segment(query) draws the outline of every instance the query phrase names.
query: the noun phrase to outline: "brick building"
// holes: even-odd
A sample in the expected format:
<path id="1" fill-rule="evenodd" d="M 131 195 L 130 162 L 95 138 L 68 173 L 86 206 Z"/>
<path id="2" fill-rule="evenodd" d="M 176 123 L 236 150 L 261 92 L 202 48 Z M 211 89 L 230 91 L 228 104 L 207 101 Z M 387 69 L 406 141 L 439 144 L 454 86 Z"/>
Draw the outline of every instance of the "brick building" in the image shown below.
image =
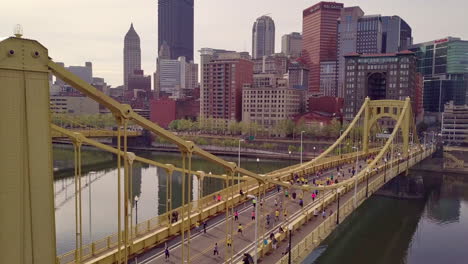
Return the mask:
<path id="1" fill-rule="evenodd" d="M 201 94 L 203 97 L 203 102 L 200 106 L 201 118 L 213 118 L 217 119 L 241 121 L 242 115 L 242 88 L 244 84 L 251 84 L 253 80 L 253 62 L 243 53 L 228 52 L 222 53 L 202 66 L 202 70 L 203 85 L 201 88 Z"/>
<path id="2" fill-rule="evenodd" d="M 405 100 L 409 95 L 413 104 L 413 111 L 416 112 L 417 105 L 415 101 L 417 85 L 416 57 L 414 53 L 409 51 L 402 51 L 404 52 L 380 54 L 350 54 L 345 57 L 345 101 L 344 116 L 345 120 L 352 120 L 359 110 L 367 96 L 372 100 L 380 100 L 384 99 L 399 100 Z"/>

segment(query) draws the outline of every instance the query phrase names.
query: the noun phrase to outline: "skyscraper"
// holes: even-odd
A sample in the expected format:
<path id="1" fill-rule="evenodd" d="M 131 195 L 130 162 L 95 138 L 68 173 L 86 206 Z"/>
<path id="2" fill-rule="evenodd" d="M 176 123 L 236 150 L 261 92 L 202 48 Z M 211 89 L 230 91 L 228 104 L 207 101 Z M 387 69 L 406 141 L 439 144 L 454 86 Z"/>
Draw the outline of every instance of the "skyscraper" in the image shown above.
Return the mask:
<path id="1" fill-rule="evenodd" d="M 309 68 L 309 91 L 313 93 L 318 93 L 323 92 L 321 88 L 321 84 L 327 87 L 327 90 L 336 90 L 336 84 L 337 80 L 330 80 L 329 76 L 336 72 L 337 56 L 337 40 L 338 30 L 337 21 L 340 16 L 343 3 L 327 2 L 321 2 L 303 11 L 303 50 L 302 55 L 306 64 Z M 321 80 L 321 72 L 325 73 L 327 77 Z"/>
<path id="2" fill-rule="evenodd" d="M 176 60 L 180 57 L 185 57 L 189 61 L 193 61 L 194 56 L 193 52 L 194 42 L 194 0 L 158 0 L 158 48 L 166 41 L 170 49 L 170 59 Z"/>
<path id="3" fill-rule="evenodd" d="M 128 76 L 134 73 L 135 70 L 141 70 L 141 58 L 140 39 L 134 28 L 132 23 L 130 28 L 128 32 L 126 33 L 124 41 L 124 85 L 127 90 L 128 88 Z"/>
<path id="4" fill-rule="evenodd" d="M 413 41 L 412 34 L 412 30 L 410 26 L 403 19 L 398 16 L 382 16 L 382 53 L 390 53 L 407 50 L 411 46 Z"/>
<path id="5" fill-rule="evenodd" d="M 340 18 L 338 21 L 338 66 L 339 70 L 338 73 L 338 97 L 344 98 L 345 63 L 345 55 L 347 54 L 356 52 L 357 48 L 357 34 L 359 17 L 360 18 L 364 16 L 363 10 L 359 7 L 355 6 L 356 7 L 347 7 L 342 9 Z"/>
<path id="6" fill-rule="evenodd" d="M 283 35 L 282 38 L 282 43 L 281 52 L 288 56 L 295 57 L 299 57 L 301 53 L 302 49 L 302 36 L 300 33 L 296 32 L 291 32 L 293 33 Z"/>
<path id="7" fill-rule="evenodd" d="M 252 55 L 254 59 L 258 59 L 264 56 L 269 56 L 275 52 L 275 26 L 274 22 L 271 17 L 267 16 L 260 16 L 254 23 L 252 31 Z"/>

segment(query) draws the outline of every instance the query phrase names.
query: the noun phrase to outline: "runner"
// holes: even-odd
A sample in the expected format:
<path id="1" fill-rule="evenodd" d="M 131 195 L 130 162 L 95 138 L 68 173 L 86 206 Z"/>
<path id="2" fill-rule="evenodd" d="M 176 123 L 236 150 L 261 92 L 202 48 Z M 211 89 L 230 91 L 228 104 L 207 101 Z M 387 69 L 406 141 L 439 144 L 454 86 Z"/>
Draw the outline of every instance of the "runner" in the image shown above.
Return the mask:
<path id="1" fill-rule="evenodd" d="M 165 258 L 166 260 L 170 258 L 170 254 L 169 249 L 167 245 L 167 244 L 166 242 L 165 253 Z"/>
<path id="2" fill-rule="evenodd" d="M 253 210 L 251 214 L 252 221 L 253 220 L 255 220 L 255 211 Z"/>
<path id="3" fill-rule="evenodd" d="M 227 242 L 227 247 L 231 247 L 232 245 L 232 239 L 230 235 L 228 235 Z"/>
<path id="4" fill-rule="evenodd" d="M 238 221 L 238 218 L 239 214 L 237 208 L 234 214 L 235 220 L 236 221 Z"/>
<path id="5" fill-rule="evenodd" d="M 238 228 L 238 233 L 240 233 L 240 235 L 243 235 L 243 228 L 241 223 L 239 223 Z"/>
<path id="6" fill-rule="evenodd" d="M 218 247 L 217 243 L 215 243 L 213 255 L 219 255 Z"/>

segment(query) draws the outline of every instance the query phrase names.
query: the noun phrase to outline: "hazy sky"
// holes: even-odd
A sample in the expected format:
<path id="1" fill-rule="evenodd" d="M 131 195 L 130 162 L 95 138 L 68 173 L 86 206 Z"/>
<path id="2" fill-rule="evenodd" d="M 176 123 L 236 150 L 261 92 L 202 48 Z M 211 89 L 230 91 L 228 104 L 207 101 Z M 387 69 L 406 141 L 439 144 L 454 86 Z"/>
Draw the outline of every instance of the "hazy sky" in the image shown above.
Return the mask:
<path id="1" fill-rule="evenodd" d="M 25 38 L 36 39 L 48 48 L 50 56 L 56 61 L 61 61 L 68 65 L 84 65 L 85 61 L 93 61 L 94 76 L 103 77 L 113 86 L 121 85 L 123 81 L 123 39 L 132 21 L 141 40 L 142 56 L 142 66 L 146 74 L 152 74 L 155 70 L 155 60 L 157 53 L 157 0 L 18 0 L 14 1 L 1 1 L 0 37 L 11 36 L 15 24 L 22 24 Z M 281 35 L 295 31 L 302 32 L 302 10 L 318 2 L 314 0 L 195 0 L 195 50 L 205 47 L 228 49 L 251 52 L 251 35 L 252 25 L 256 18 L 264 14 L 271 14 L 276 26 L 276 43 L 275 48 L 278 53 L 281 48 Z M 345 7 L 359 5 L 366 14 L 399 15 L 407 21 L 412 28 L 415 43 L 451 36 L 468 39 L 468 0 L 344 0 Z M 199 53 L 195 52 L 196 61 L 199 61 Z"/>

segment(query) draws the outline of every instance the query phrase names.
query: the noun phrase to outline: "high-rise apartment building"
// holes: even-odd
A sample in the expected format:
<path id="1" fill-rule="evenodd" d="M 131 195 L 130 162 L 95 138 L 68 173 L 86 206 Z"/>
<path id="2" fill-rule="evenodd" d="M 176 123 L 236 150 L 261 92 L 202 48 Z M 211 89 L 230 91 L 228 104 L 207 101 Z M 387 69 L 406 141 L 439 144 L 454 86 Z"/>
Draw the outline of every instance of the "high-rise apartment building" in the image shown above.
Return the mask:
<path id="1" fill-rule="evenodd" d="M 418 78 L 416 68 L 417 59 L 414 53 L 409 51 L 402 51 L 404 52 L 381 54 L 352 54 L 345 56 L 346 60 L 345 65 L 345 98 L 344 119 L 348 121 L 352 120 L 359 110 L 367 96 L 372 100 L 380 100 L 384 99 L 399 100 L 404 100 L 409 96 L 412 100 L 414 114 L 420 111 L 415 107 L 418 105 L 415 101 Z"/>
<path id="2" fill-rule="evenodd" d="M 321 2 L 308 8 L 303 11 L 303 49 L 302 56 L 309 69 L 309 91 L 313 93 L 318 93 L 323 92 L 320 86 L 321 82 L 330 85 L 328 78 L 321 79 L 321 71 L 323 67 L 328 67 L 330 64 L 337 63 L 337 44 L 338 28 L 337 21 L 340 16 L 343 5 L 342 3 L 329 2 Z M 336 66 L 332 70 L 336 71 Z M 336 86 L 337 79 L 334 85 Z"/>
<path id="3" fill-rule="evenodd" d="M 185 57 L 189 61 L 193 61 L 194 55 L 194 0 L 158 0 L 158 47 L 159 49 L 165 40 L 170 49 L 170 59 L 176 60 L 180 57 Z"/>
<path id="4" fill-rule="evenodd" d="M 281 52 L 287 56 L 295 58 L 299 57 L 301 55 L 302 47 L 302 36 L 300 33 L 296 32 L 291 32 L 293 33 L 283 35 L 282 37 L 282 41 Z"/>
<path id="5" fill-rule="evenodd" d="M 128 88 L 128 76 L 132 74 L 136 70 L 141 70 L 141 58 L 140 39 L 134 28 L 132 23 L 130 28 L 126 34 L 124 40 L 124 85 L 127 90 Z"/>
<path id="6" fill-rule="evenodd" d="M 255 21 L 253 26 L 252 33 L 252 55 L 253 59 L 259 59 L 264 56 L 268 56 L 275 53 L 275 26 L 274 22 L 272 18 L 268 16 L 261 16 Z"/>
<path id="7" fill-rule="evenodd" d="M 199 50 L 200 54 L 200 74 L 201 72 L 200 81 L 200 116 L 205 116 L 203 112 L 204 108 L 202 107 L 204 104 L 204 97 L 205 99 L 204 92 L 205 90 L 203 89 L 204 85 L 204 79 L 205 65 L 206 65 L 213 60 L 217 59 L 219 54 L 231 52 L 231 53 L 235 53 L 234 51 L 230 51 L 221 49 L 203 48 Z"/>
<path id="8" fill-rule="evenodd" d="M 227 52 L 213 54 L 211 61 L 204 61 L 202 76 L 203 80 L 200 94 L 203 98 L 200 105 L 200 118 L 211 118 L 223 120 L 230 120 L 241 121 L 242 115 L 242 87 L 246 84 L 251 84 L 253 76 L 253 63 L 245 53 Z"/>

